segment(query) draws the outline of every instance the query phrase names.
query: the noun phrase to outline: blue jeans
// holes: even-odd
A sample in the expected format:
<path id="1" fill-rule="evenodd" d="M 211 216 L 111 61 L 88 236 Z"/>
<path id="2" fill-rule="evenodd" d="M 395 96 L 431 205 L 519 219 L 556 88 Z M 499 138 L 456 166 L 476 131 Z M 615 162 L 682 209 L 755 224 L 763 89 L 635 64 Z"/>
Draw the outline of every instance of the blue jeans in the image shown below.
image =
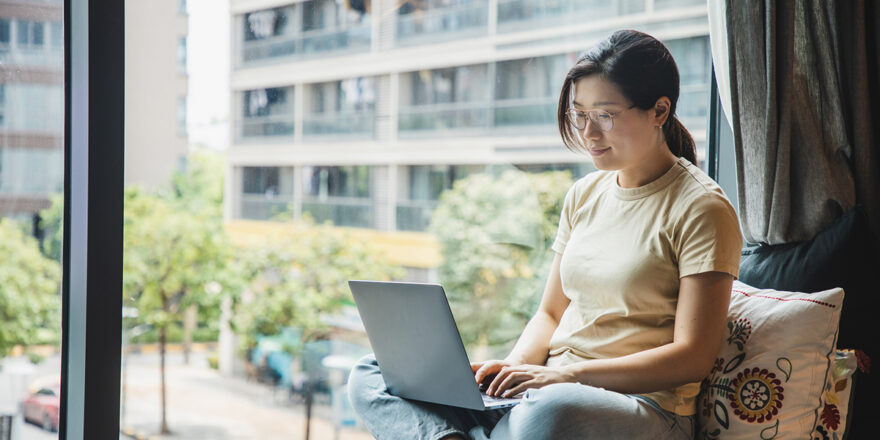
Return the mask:
<path id="1" fill-rule="evenodd" d="M 404 399 L 389 394 L 374 356 L 369 354 L 358 362 L 351 372 L 348 384 L 349 399 L 370 432 L 376 439 L 437 440 L 455 433 L 465 438 L 484 439 L 538 440 L 545 439 L 612 439 L 690 440 L 694 439 L 694 416 L 680 416 L 662 409 L 655 402 L 641 396 L 623 394 L 576 383 L 553 384 L 539 389 L 529 389 L 520 404 L 512 408 L 479 411 Z"/>

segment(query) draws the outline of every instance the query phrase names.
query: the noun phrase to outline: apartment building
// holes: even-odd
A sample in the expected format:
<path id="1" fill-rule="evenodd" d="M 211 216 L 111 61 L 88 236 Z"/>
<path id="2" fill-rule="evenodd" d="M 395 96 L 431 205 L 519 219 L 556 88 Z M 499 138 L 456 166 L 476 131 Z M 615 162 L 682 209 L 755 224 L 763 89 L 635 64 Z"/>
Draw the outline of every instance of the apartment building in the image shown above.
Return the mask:
<path id="1" fill-rule="evenodd" d="M 231 142 L 228 158 L 225 216 L 229 219 L 267 220 L 312 215 L 317 221 L 332 220 L 336 225 L 391 231 L 425 231 L 439 194 L 459 178 L 487 168 L 515 167 L 527 171 L 570 169 L 577 178 L 593 169 L 588 157 L 565 150 L 556 127 L 556 104 L 565 74 L 578 55 L 615 29 L 634 28 L 653 34 L 667 44 L 679 65 L 682 86 L 678 115 L 695 137 L 701 157 L 705 148 L 707 112 L 711 62 L 706 4 L 698 0 L 420 0 L 232 0 Z"/>
<path id="2" fill-rule="evenodd" d="M 184 169 L 188 147 L 187 124 L 187 49 L 188 17 L 186 0 L 125 0 L 126 22 L 125 50 L 128 55 L 125 60 L 126 87 L 125 92 L 125 183 L 142 185 L 151 188 L 167 184 L 172 172 Z"/>
<path id="3" fill-rule="evenodd" d="M 63 98 L 63 55 L 62 2 L 58 0 L 4 0 L 0 5 L 0 216 L 36 220 L 37 212 L 50 206 L 50 194 L 61 192 L 63 183 Z"/>

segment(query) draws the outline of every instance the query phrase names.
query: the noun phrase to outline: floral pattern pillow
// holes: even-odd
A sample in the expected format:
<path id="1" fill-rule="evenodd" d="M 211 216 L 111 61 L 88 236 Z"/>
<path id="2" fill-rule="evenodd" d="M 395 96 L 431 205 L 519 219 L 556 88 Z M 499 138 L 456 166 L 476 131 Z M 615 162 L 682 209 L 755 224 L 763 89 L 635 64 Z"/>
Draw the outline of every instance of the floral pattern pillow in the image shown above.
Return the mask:
<path id="1" fill-rule="evenodd" d="M 834 363 L 829 371 L 828 378 L 822 397 L 820 415 L 811 437 L 812 440 L 838 440 L 842 438 L 846 428 L 847 415 L 849 411 L 850 398 L 852 394 L 852 376 L 857 369 L 865 369 L 861 366 L 855 350 L 837 350 Z"/>
<path id="2" fill-rule="evenodd" d="M 758 289 L 736 281 L 732 289 L 727 328 L 719 354 L 709 375 L 703 382 L 698 402 L 699 440 L 717 439 L 732 440 L 809 439 L 819 420 L 823 396 L 835 356 L 835 347 L 843 293 L 839 288 L 811 294 Z"/>

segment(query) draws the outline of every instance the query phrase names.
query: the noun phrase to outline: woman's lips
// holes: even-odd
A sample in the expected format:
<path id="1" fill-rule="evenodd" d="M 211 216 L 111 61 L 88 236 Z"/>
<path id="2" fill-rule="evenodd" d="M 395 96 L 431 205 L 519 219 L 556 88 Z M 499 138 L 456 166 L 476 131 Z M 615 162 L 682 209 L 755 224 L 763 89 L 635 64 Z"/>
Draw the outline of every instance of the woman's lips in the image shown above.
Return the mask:
<path id="1" fill-rule="evenodd" d="M 606 147 L 602 148 L 590 148 L 588 149 L 589 153 L 593 156 L 598 156 L 603 154 L 609 150 L 610 150 L 610 147 Z"/>

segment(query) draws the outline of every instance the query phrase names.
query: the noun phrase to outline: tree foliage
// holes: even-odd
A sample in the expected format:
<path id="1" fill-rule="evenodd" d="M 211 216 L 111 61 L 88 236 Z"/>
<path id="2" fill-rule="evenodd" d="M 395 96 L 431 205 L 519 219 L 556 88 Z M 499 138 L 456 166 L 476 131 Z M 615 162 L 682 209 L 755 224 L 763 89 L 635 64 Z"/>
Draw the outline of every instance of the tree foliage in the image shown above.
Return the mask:
<path id="1" fill-rule="evenodd" d="M 573 182 L 568 171 L 531 174 L 509 169 L 499 175 L 475 174 L 456 182 L 452 189 L 442 194 L 439 204 L 432 217 L 430 230 L 440 240 L 443 262 L 438 271 L 440 280 L 445 287 L 464 342 L 470 348 L 492 346 L 500 352 L 512 345 L 537 307 L 553 257 L 549 248 L 555 236 L 564 195 Z"/>
<path id="2" fill-rule="evenodd" d="M 402 269 L 392 264 L 370 243 L 354 238 L 341 229 L 326 225 L 315 225 L 309 218 L 295 223 L 291 222 L 285 232 L 266 237 L 264 241 L 243 249 L 239 257 L 247 286 L 237 305 L 233 325 L 242 338 L 243 349 L 255 346 L 257 336 L 278 334 L 286 327 L 295 327 L 303 332 L 299 347 L 286 347 L 294 353 L 301 348 L 303 343 L 320 338 L 328 329 L 321 319 L 323 315 L 333 313 L 345 304 L 353 304 L 347 281 L 353 279 L 389 280 L 403 276 Z"/>
<path id="3" fill-rule="evenodd" d="M 57 344 L 59 339 L 60 321 L 60 302 L 59 289 L 61 277 L 61 269 L 58 263 L 42 255 L 36 240 L 24 232 L 20 226 L 10 219 L 1 219 L 0 224 L 0 253 L 3 257 L 0 261 L 0 358 L 9 354 L 9 350 L 16 345 Z"/>

